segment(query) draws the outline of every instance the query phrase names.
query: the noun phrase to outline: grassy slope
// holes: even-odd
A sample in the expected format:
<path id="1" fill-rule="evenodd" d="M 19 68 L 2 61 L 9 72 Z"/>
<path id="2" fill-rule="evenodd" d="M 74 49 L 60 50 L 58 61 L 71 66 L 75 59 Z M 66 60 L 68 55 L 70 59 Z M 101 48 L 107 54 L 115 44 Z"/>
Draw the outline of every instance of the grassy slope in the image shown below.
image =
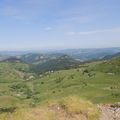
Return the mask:
<path id="1" fill-rule="evenodd" d="M 24 63 L 18 62 L 0 62 L 0 107 L 7 107 L 16 106 L 16 105 L 21 103 L 21 101 L 17 96 L 16 98 L 16 93 L 13 91 L 11 91 L 11 86 L 15 84 L 22 83 L 32 75 L 33 75 L 32 73 L 28 73 L 29 67 L 29 65 Z"/>
<path id="2" fill-rule="evenodd" d="M 120 101 L 120 93 L 119 95 L 120 87 L 120 76 L 118 75 L 109 75 L 104 73 L 98 72 L 95 71 L 95 76 L 89 77 L 87 73 L 83 75 L 83 69 L 85 68 L 80 68 L 79 70 L 77 69 L 66 70 L 53 73 L 45 76 L 40 79 L 33 82 L 35 86 L 35 90 L 39 93 L 34 96 L 38 97 L 42 102 L 42 100 L 54 98 L 56 99 L 57 98 L 71 94 L 75 94 L 92 101 L 96 103 L 105 102 L 113 102 Z M 111 95 L 115 93 L 118 94 L 117 96 Z M 111 89 L 111 87 L 116 87 L 116 89 Z M 94 72 L 94 70 L 92 74 L 91 72 L 92 75 Z"/>
<path id="3" fill-rule="evenodd" d="M 7 108 L 15 106 L 19 107 L 26 106 L 37 106 L 40 104 L 47 103 L 52 100 L 58 100 L 67 96 L 72 95 L 76 95 L 83 99 L 86 99 L 93 102 L 94 103 L 106 103 L 119 102 L 120 100 L 120 75 L 118 74 L 109 74 L 103 71 L 101 71 L 101 68 L 97 69 L 95 67 L 105 63 L 100 62 L 96 62 L 85 64 L 78 67 L 80 68 L 74 69 L 57 71 L 52 73 L 47 73 L 41 76 L 37 76 L 37 78 L 33 80 L 27 81 L 20 76 L 18 74 L 19 71 L 22 75 L 24 73 L 28 74 L 24 71 L 28 71 L 29 67 L 27 64 L 21 63 L 0 63 L 1 74 L 0 75 L 0 107 Z M 119 58 L 117 61 L 115 60 L 110 61 L 107 63 L 115 61 L 117 62 L 114 62 L 114 65 L 118 64 Z M 108 63 L 106 68 L 106 69 L 109 68 Z M 13 77 L 10 77 L 12 73 Z M 20 114 L 19 111 L 18 114 Z"/>
<path id="4" fill-rule="evenodd" d="M 105 61 L 100 64 L 95 66 L 95 69 L 99 71 L 109 73 L 120 74 L 120 57 L 118 56 L 119 57 L 115 57 L 109 60 Z"/>
<path id="5" fill-rule="evenodd" d="M 15 62 L 16 63 L 9 62 L 0 62 L 0 83 L 5 82 L 9 82 L 20 81 L 18 80 L 22 79 L 22 77 L 23 73 L 28 71 L 29 69 L 29 65 L 22 63 L 17 62 L 19 63 Z"/>

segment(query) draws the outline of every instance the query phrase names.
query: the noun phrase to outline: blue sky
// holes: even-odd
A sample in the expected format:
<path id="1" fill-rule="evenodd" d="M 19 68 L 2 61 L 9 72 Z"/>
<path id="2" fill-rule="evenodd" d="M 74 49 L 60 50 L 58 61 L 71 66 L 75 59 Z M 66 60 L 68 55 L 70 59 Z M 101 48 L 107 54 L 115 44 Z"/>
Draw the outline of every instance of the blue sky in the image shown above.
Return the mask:
<path id="1" fill-rule="evenodd" d="M 74 48 L 85 48 L 108 47 L 120 47 L 120 0 L 0 0 L 0 50 L 25 50 L 32 49 L 36 50 L 39 49 L 53 49 Z"/>

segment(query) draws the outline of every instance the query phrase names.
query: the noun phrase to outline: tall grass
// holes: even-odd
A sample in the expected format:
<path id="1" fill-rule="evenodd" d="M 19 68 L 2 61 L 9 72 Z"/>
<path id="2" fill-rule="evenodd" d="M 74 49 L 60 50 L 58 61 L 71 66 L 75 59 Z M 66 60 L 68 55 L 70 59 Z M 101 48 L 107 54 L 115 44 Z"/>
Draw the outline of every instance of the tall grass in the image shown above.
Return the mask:
<path id="1" fill-rule="evenodd" d="M 78 96 L 68 96 L 70 97 L 66 97 L 62 99 L 61 104 L 63 106 L 64 106 L 68 113 L 82 114 L 86 116 L 88 120 L 95 120 L 99 117 L 100 113 L 100 112 L 97 107 L 90 102 L 85 100 L 80 99 Z"/>

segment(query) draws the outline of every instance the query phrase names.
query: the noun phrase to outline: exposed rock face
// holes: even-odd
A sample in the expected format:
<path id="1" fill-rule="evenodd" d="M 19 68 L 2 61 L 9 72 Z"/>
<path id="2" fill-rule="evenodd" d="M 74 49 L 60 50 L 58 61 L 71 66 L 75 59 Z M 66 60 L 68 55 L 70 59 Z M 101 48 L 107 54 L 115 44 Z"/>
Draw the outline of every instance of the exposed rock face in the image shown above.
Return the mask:
<path id="1" fill-rule="evenodd" d="M 99 106 L 100 109 L 102 113 L 100 120 L 120 120 L 120 103 L 115 103 L 117 104 L 103 105 Z"/>

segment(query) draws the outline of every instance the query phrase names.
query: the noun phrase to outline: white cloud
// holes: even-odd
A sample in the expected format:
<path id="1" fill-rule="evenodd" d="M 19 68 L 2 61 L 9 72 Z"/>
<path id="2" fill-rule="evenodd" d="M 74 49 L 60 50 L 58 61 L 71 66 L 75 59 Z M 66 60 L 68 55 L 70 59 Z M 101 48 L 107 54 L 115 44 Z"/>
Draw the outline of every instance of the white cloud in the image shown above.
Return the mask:
<path id="1" fill-rule="evenodd" d="M 45 30 L 48 31 L 52 30 L 52 28 L 50 27 L 46 27 Z"/>
<path id="2" fill-rule="evenodd" d="M 78 35 L 88 35 L 97 33 L 99 31 L 90 31 L 86 32 L 78 32 Z"/>
<path id="3" fill-rule="evenodd" d="M 67 32 L 67 35 L 76 35 L 76 32 Z"/>
<path id="4" fill-rule="evenodd" d="M 105 29 L 92 31 L 88 31 L 78 32 L 71 31 L 73 32 L 67 32 L 67 35 L 90 35 L 99 33 L 108 32 L 115 32 L 113 33 L 118 32 L 120 32 L 120 28 L 112 28 L 110 29 Z"/>

